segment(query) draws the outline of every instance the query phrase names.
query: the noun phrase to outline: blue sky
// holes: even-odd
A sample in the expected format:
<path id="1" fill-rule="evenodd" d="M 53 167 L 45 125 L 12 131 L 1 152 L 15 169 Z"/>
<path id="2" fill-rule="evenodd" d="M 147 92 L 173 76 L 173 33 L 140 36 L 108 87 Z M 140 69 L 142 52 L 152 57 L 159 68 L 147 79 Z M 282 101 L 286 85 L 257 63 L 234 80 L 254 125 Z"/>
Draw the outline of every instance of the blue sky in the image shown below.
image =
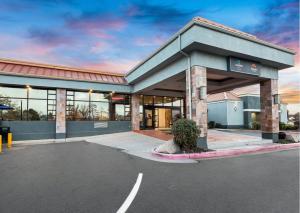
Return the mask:
<path id="1" fill-rule="evenodd" d="M 294 0 L 280 1 L 263 0 L 227 1 L 197 0 L 173 1 L 169 0 L 161 1 L 150 1 L 74 0 L 0 0 L 0 57 L 79 67 L 82 67 L 112 72 L 120 72 L 124 73 L 156 49 L 173 34 L 195 16 L 200 16 L 243 31 L 257 35 L 259 38 L 297 50 L 299 49 L 299 2 Z M 300 72 L 298 59 L 296 67 L 280 73 L 281 80 L 280 85 L 283 92 L 299 91 L 298 77 Z M 293 99 L 288 101 L 292 103 Z"/>

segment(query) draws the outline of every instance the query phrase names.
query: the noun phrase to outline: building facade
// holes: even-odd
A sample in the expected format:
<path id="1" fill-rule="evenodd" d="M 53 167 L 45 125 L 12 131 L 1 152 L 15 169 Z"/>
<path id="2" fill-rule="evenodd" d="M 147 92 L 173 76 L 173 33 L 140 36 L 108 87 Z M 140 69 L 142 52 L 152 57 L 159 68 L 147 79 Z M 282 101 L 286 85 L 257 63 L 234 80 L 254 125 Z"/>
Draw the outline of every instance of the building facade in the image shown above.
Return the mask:
<path id="1" fill-rule="evenodd" d="M 260 102 L 260 95 L 256 93 L 256 86 L 247 88 L 251 92 L 243 93 L 242 95 L 236 94 L 246 90 L 243 88 L 239 88 L 232 91 L 214 94 L 208 96 L 208 122 L 215 122 L 219 128 L 237 128 L 256 129 L 260 129 L 261 122 L 260 117 L 260 109 L 261 111 Z M 288 120 L 287 104 L 281 103 L 279 105 L 279 121 L 283 123 L 287 124 Z"/>
<path id="2" fill-rule="evenodd" d="M 278 70 L 294 66 L 294 51 L 261 40 L 252 35 L 242 32 L 202 18 L 196 17 L 185 26 L 160 48 L 125 75 L 115 74 L 82 69 L 65 67 L 2 59 L 0 63 L 0 95 L 1 102 L 12 106 L 15 110 L 3 112 L 1 124 L 10 126 L 16 140 L 72 137 L 101 134 L 147 128 L 169 128 L 176 117 L 182 116 L 194 120 L 201 132 L 198 142 L 199 146 L 207 147 L 207 124 L 208 120 L 207 95 L 226 91 L 246 85 L 259 84 L 261 93 L 261 123 L 262 137 L 277 141 L 279 128 L 278 106 Z"/>

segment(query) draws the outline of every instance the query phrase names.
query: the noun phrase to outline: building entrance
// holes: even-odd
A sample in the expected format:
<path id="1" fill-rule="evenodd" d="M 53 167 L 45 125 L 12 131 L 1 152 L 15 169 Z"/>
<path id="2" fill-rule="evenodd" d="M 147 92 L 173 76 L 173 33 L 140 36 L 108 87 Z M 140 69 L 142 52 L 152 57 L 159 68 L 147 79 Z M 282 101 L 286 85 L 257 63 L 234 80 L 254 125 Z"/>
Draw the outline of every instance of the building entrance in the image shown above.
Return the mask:
<path id="1" fill-rule="evenodd" d="M 180 116 L 180 109 L 178 109 L 170 107 L 145 107 L 144 110 L 144 115 L 145 115 L 144 119 L 144 123 L 145 129 L 166 129 L 171 128 L 174 120 Z"/>
<path id="2" fill-rule="evenodd" d="M 141 129 L 166 129 L 171 128 L 173 123 L 177 118 L 184 117 L 184 99 L 182 98 L 169 97 L 153 96 L 148 96 L 144 95 L 146 96 L 141 96 L 140 103 L 140 107 Z"/>

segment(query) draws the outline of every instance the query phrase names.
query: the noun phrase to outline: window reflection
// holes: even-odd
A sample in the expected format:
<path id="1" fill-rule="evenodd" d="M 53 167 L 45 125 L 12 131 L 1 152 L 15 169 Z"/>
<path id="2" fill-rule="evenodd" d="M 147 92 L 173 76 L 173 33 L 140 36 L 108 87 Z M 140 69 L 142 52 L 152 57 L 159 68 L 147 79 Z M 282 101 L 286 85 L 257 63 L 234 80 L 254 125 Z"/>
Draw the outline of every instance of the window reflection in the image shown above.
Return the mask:
<path id="1" fill-rule="evenodd" d="M 4 87 L 0 87 L 0 104 L 12 107 L 12 110 L 0 110 L 0 120 L 54 120 L 56 113 L 56 90 L 52 90 L 31 88 L 29 89 L 24 86 L 24 88 Z"/>
<path id="2" fill-rule="evenodd" d="M 153 105 L 153 96 L 144 96 L 144 105 Z"/>
<path id="3" fill-rule="evenodd" d="M 118 94 L 113 94 L 97 92 L 88 92 L 67 91 L 67 107 L 66 105 L 67 119 L 70 120 L 97 120 L 101 121 L 101 120 L 105 121 L 110 120 L 130 120 L 130 110 L 131 112 L 130 104 L 131 100 L 130 99 L 130 95 Z"/>
<path id="4" fill-rule="evenodd" d="M 29 100 L 28 109 L 28 115 L 27 113 L 28 120 L 47 120 L 47 100 Z"/>

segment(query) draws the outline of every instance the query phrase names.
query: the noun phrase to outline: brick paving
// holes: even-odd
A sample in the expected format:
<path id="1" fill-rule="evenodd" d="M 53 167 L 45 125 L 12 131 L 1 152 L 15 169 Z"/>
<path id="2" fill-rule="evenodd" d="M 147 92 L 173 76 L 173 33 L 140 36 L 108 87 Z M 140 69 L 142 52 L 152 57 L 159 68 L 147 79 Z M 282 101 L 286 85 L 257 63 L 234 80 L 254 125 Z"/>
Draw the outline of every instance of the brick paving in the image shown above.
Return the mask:
<path id="1" fill-rule="evenodd" d="M 251 135 L 239 134 L 236 130 L 233 134 L 233 132 L 227 132 L 216 130 L 210 130 L 212 129 L 208 130 L 208 142 L 224 142 L 243 141 L 255 141 L 260 137 Z M 162 131 L 156 130 L 136 130 L 134 132 L 152 137 L 165 141 L 172 140 L 173 136 L 172 135 Z"/>

